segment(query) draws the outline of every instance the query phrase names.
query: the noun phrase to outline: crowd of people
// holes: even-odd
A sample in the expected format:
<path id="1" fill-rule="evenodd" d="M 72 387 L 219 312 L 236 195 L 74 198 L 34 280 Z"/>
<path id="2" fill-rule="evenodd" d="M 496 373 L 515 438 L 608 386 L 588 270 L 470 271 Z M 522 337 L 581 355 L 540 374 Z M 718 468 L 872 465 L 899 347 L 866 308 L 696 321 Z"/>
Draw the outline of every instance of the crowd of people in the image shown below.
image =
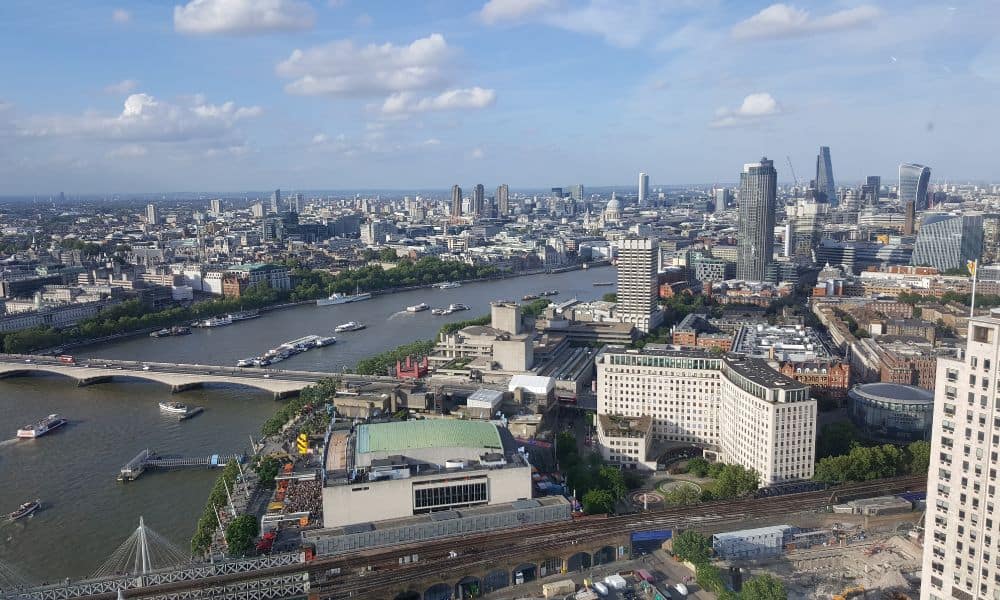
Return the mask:
<path id="1" fill-rule="evenodd" d="M 310 512 L 310 519 L 316 519 L 321 515 L 322 507 L 322 483 L 317 479 L 316 481 L 293 481 L 289 483 L 285 501 L 285 513 Z"/>

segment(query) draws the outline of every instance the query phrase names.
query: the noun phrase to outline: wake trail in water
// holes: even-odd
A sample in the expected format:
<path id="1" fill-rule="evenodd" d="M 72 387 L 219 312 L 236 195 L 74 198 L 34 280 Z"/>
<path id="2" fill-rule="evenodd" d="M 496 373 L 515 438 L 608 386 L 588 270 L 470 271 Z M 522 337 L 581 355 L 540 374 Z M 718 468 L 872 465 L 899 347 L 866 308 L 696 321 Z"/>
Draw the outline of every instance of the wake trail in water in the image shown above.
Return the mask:
<path id="1" fill-rule="evenodd" d="M 19 441 L 18 438 L 11 438 L 13 439 L 4 440 L 0 441 L 0 447 L 2 447 L 15 444 Z"/>

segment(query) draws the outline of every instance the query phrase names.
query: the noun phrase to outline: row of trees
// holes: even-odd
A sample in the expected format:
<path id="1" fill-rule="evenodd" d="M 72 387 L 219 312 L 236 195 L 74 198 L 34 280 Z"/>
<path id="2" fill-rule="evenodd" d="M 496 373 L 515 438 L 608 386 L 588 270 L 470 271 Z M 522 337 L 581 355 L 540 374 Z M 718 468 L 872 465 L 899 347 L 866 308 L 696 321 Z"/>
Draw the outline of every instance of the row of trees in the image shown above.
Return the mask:
<path id="1" fill-rule="evenodd" d="M 622 472 L 615 467 L 603 465 L 600 455 L 591 452 L 586 456 L 582 456 L 578 449 L 577 438 L 570 432 L 560 432 L 556 440 L 556 453 L 561 471 L 565 474 L 567 484 L 581 502 L 586 514 L 604 514 L 612 512 L 617 502 L 625 497 L 629 487 Z"/>
<path id="2" fill-rule="evenodd" d="M 902 302 L 914 305 L 925 302 L 940 303 L 957 303 L 967 306 L 971 306 L 971 293 L 964 293 L 953 291 L 948 291 L 943 293 L 940 297 L 933 295 L 922 295 L 917 293 L 903 292 L 898 295 L 897 299 Z M 984 308 L 1000 306 L 1000 295 L 976 293 L 976 303 L 977 307 Z"/>
<path id="3" fill-rule="evenodd" d="M 788 594 L 782 581 L 768 574 L 758 575 L 744 582 L 742 589 L 738 594 L 728 590 L 719 569 L 711 564 L 712 548 L 710 538 L 692 530 L 686 530 L 673 539 L 673 553 L 680 559 L 695 565 L 695 578 L 700 587 L 716 594 L 719 600 L 787 600 Z"/>
<path id="4" fill-rule="evenodd" d="M 919 475 L 927 472 L 930 459 L 930 443 L 925 441 L 916 441 L 902 448 L 890 444 L 868 447 L 855 443 L 847 454 L 824 457 L 817 462 L 814 476 L 815 480 L 832 484 L 845 482 L 866 481 L 910 474 Z"/>
<path id="5" fill-rule="evenodd" d="M 759 485 L 759 474 L 755 471 L 739 465 L 719 463 L 710 463 L 703 458 L 698 457 L 687 461 L 687 472 L 699 478 L 711 478 L 715 480 L 711 485 L 705 487 L 700 496 L 700 501 L 722 500 L 742 497 L 755 491 Z"/>
<path id="6" fill-rule="evenodd" d="M 329 378 L 320 381 L 303 389 L 298 396 L 290 399 L 273 415 L 262 425 L 262 435 L 269 436 L 278 434 L 287 423 L 304 411 L 308 406 L 311 411 L 331 403 L 337 390 L 338 383 L 335 379 Z"/>
<path id="7" fill-rule="evenodd" d="M 225 511 L 228 500 L 227 488 L 231 490 L 239 474 L 239 467 L 235 461 L 231 461 L 224 468 L 222 473 L 217 480 L 210 493 L 202 515 L 197 522 L 196 531 L 191 541 L 191 550 L 195 556 L 208 550 L 212 543 L 214 533 L 219 525 L 219 521 L 216 511 Z"/>

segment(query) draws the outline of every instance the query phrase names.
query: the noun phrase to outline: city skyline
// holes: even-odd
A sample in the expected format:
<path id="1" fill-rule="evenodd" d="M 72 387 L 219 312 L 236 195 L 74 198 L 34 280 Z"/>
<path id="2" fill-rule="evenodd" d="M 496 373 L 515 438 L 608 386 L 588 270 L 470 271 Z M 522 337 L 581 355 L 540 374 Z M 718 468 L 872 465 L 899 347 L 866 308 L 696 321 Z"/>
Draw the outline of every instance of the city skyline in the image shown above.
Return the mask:
<path id="1" fill-rule="evenodd" d="M 987 30 L 1000 8 L 985 1 L 956 6 L 887 2 L 833 8 L 810 4 L 734 3 L 678 4 L 493 0 L 406 6 L 311 0 L 196 0 L 165 5 L 61 2 L 8 4 L 10 31 L 0 43 L 9 59 L 0 68 L 8 85 L 0 97 L 0 195 L 242 189 L 365 189 L 446 188 L 458 170 L 468 182 L 501 180 L 516 188 L 544 188 L 564 181 L 584 181 L 593 187 L 634 180 L 641 167 L 655 183 L 729 183 L 734 167 L 760 155 L 789 156 L 800 174 L 807 172 L 819 143 L 837 153 L 837 181 L 860 181 L 872 173 L 889 177 L 903 161 L 932 165 L 935 182 L 995 178 L 986 142 L 997 125 L 983 118 L 996 78 L 996 49 Z M 799 74 L 816 74 L 816 63 L 828 89 L 820 90 Z M 872 79 L 898 93 L 870 95 Z M 613 153 L 602 150 L 608 138 L 622 140 Z M 99 46 L 99 54 L 72 52 L 70 48 Z M 778 162 L 782 180 L 792 180 L 783 160 Z M 931 35 L 936 41 L 935 53 L 925 52 Z"/>

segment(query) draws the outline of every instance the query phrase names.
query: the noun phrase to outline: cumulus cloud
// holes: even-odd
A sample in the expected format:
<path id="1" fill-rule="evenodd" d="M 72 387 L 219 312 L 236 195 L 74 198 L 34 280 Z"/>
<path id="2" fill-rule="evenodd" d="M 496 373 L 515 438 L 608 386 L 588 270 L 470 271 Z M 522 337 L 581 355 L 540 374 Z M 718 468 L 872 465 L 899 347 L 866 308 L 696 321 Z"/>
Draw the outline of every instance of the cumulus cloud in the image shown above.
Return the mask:
<path id="1" fill-rule="evenodd" d="M 782 110 L 780 105 L 769 92 L 760 92 L 747 95 L 737 109 L 720 108 L 716 111 L 715 118 L 711 123 L 711 127 L 729 127 L 756 123 L 765 118 L 780 114 Z"/>
<path id="2" fill-rule="evenodd" d="M 293 80 L 284 87 L 288 93 L 304 95 L 365 96 L 433 88 L 443 85 L 449 78 L 447 67 L 454 53 L 441 34 L 434 33 L 427 37 L 416 40 L 408 45 L 398 46 L 390 43 L 358 46 L 346 39 L 302 50 L 297 49 L 276 67 L 278 75 Z"/>
<path id="3" fill-rule="evenodd" d="M 180 33 L 201 35 L 216 34 L 247 34 L 304 30 L 313 27 L 316 14 L 310 4 L 302 0 L 190 0 L 185 6 L 174 6 L 174 29 Z"/>
<path id="4" fill-rule="evenodd" d="M 431 111 L 462 109 L 481 109 L 494 105 L 496 98 L 496 92 L 492 89 L 485 89 L 477 86 L 472 88 L 456 89 L 448 90 L 436 96 L 417 98 L 410 92 L 404 92 L 391 95 L 384 102 L 381 109 L 384 114 L 400 114 Z"/>
<path id="5" fill-rule="evenodd" d="M 126 24 L 130 22 L 132 17 L 131 13 L 129 11 L 122 9 L 115 9 L 112 13 L 112 19 L 114 23 L 121 24 Z"/>
<path id="6" fill-rule="evenodd" d="M 850 29 L 870 25 L 882 15 L 882 11 L 873 5 L 863 5 L 835 12 L 824 16 L 812 17 L 808 11 L 785 4 L 778 3 L 769 6 L 751 17 L 736 24 L 731 31 L 734 38 L 747 40 L 788 38 Z"/>
<path id="7" fill-rule="evenodd" d="M 257 106 L 240 107 L 231 101 L 216 105 L 207 103 L 203 97 L 195 96 L 182 102 L 175 103 L 159 100 L 148 94 L 136 93 L 127 97 L 122 110 L 119 114 L 111 115 L 89 112 L 79 115 L 36 116 L 19 123 L 18 128 L 20 135 L 31 137 L 78 137 L 96 140 L 132 142 L 182 142 L 194 140 L 219 140 L 233 137 L 235 125 L 240 121 L 260 115 L 262 110 Z"/>
<path id="8" fill-rule="evenodd" d="M 128 144 L 114 149 L 108 152 L 108 158 L 137 158 L 145 156 L 148 154 L 148 149 L 144 146 L 137 144 Z"/>
<path id="9" fill-rule="evenodd" d="M 139 83 L 137 80 L 130 79 L 126 79 L 121 81 L 107 85 L 104 89 L 104 92 L 108 94 L 119 95 L 131 93 L 138 87 Z"/>
<path id="10" fill-rule="evenodd" d="M 479 15 L 481 20 L 489 25 L 507 21 L 517 21 L 530 16 L 534 16 L 544 11 L 555 8 L 558 3 L 554 0 L 489 0 L 481 9 Z"/>

